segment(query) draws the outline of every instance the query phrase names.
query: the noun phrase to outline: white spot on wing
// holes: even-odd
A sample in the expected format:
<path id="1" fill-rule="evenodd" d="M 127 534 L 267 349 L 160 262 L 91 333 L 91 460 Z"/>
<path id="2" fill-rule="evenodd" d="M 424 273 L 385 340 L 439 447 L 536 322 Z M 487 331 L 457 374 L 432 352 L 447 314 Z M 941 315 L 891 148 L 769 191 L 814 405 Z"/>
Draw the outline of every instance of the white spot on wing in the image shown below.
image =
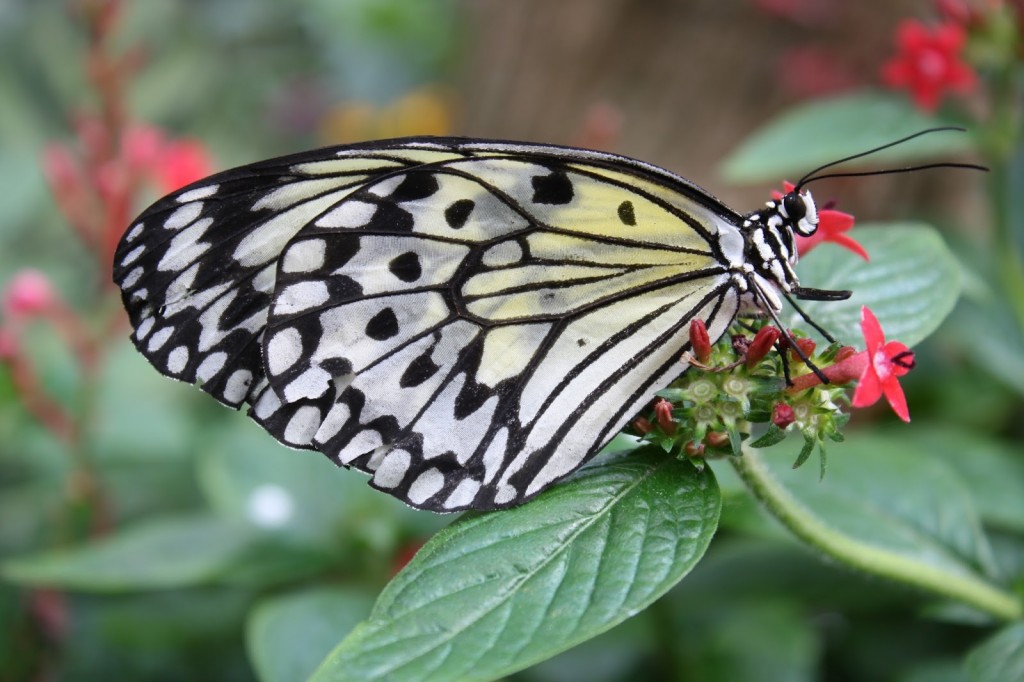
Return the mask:
<path id="1" fill-rule="evenodd" d="M 175 374 L 179 374 L 186 367 L 189 356 L 189 351 L 187 347 L 182 345 L 175 348 L 169 353 L 167 361 L 167 367 L 169 371 Z"/>
<path id="2" fill-rule="evenodd" d="M 152 329 L 155 323 L 155 318 L 151 317 L 147 317 L 139 324 L 135 334 L 136 338 L 141 341 L 145 339 Z"/>
<path id="3" fill-rule="evenodd" d="M 325 443 L 335 436 L 349 420 L 351 416 L 350 410 L 346 404 L 342 403 L 336 403 L 330 410 L 320 426 L 314 438 L 316 443 Z"/>
<path id="4" fill-rule="evenodd" d="M 318 366 L 312 366 L 288 383 L 283 392 L 283 396 L 286 402 L 295 402 L 304 398 L 316 398 L 322 396 L 330 386 L 331 375 L 325 370 Z"/>
<path id="5" fill-rule="evenodd" d="M 215 194 L 219 189 L 219 184 L 212 184 L 201 187 L 185 192 L 178 196 L 176 200 L 180 203 L 185 203 L 209 197 Z"/>
<path id="6" fill-rule="evenodd" d="M 319 306 L 327 302 L 330 297 L 326 283 L 322 281 L 302 281 L 288 286 L 278 293 L 274 303 L 274 315 L 286 315 L 295 313 Z"/>
<path id="7" fill-rule="evenodd" d="M 472 479 L 464 479 L 444 502 L 445 508 L 454 508 L 467 506 L 472 502 L 480 488 L 480 483 Z"/>
<path id="8" fill-rule="evenodd" d="M 150 339 L 147 348 L 149 352 L 154 352 L 160 349 L 167 341 L 174 332 L 174 327 L 165 327 L 156 332 Z"/>
<path id="9" fill-rule="evenodd" d="M 297 409 L 289 421 L 285 429 L 284 437 L 287 442 L 301 444 L 309 444 L 320 425 L 321 413 L 316 406 L 306 405 Z"/>
<path id="10" fill-rule="evenodd" d="M 384 444 L 380 433 L 372 429 L 364 429 L 357 434 L 337 455 L 340 462 L 346 464 L 363 454 L 370 452 Z"/>
<path id="11" fill-rule="evenodd" d="M 130 231 L 126 234 L 125 239 L 126 242 L 130 242 L 137 238 L 142 232 L 144 227 L 143 223 L 139 223 L 132 227 Z"/>
<path id="12" fill-rule="evenodd" d="M 377 469 L 374 476 L 373 481 L 376 485 L 382 488 L 393 488 L 399 484 L 402 480 L 411 463 L 411 455 L 408 451 L 397 449 L 390 452 L 386 455 Z"/>
<path id="13" fill-rule="evenodd" d="M 204 218 L 185 230 L 177 234 L 171 241 L 161 258 L 157 267 L 162 271 L 173 271 L 182 270 L 197 259 L 211 247 L 211 243 L 199 241 L 213 222 L 213 218 Z"/>
<path id="14" fill-rule="evenodd" d="M 250 371 L 243 369 L 238 369 L 228 378 L 223 391 L 224 398 L 230 402 L 235 403 L 240 403 L 245 397 L 253 377 Z"/>
<path id="15" fill-rule="evenodd" d="M 193 202 L 182 206 L 175 210 L 166 220 L 163 225 L 164 229 L 172 230 L 176 230 L 186 226 L 196 219 L 201 214 L 203 206 L 203 202 Z"/>
<path id="16" fill-rule="evenodd" d="M 133 287 L 140 279 L 144 271 L 141 266 L 133 269 L 124 279 L 121 284 L 122 287 L 126 289 Z"/>
<path id="17" fill-rule="evenodd" d="M 331 228 L 354 228 L 361 227 L 370 222 L 378 207 L 374 204 L 356 200 L 350 200 L 343 203 L 316 221 L 316 226 Z"/>
<path id="18" fill-rule="evenodd" d="M 227 354 L 222 351 L 218 351 L 207 356 L 201 363 L 196 371 L 196 376 L 199 381 L 204 382 L 208 381 L 222 369 L 227 359 Z"/>
<path id="19" fill-rule="evenodd" d="M 134 262 L 145 250 L 145 245 L 140 245 L 125 255 L 121 262 L 121 266 L 127 266 Z"/>
<path id="20" fill-rule="evenodd" d="M 377 183 L 368 189 L 368 192 L 379 197 L 386 197 L 392 194 L 395 190 L 407 177 L 403 174 L 387 178 Z"/>
<path id="21" fill-rule="evenodd" d="M 444 481 L 444 475 L 437 469 L 432 468 L 420 474 L 412 484 L 409 489 L 408 496 L 409 500 L 416 504 L 421 504 L 438 492 L 443 487 Z"/>
<path id="22" fill-rule="evenodd" d="M 275 333 L 267 345 L 267 355 L 266 359 L 268 368 L 272 375 L 277 375 L 282 373 L 292 366 L 302 355 L 302 342 L 301 337 L 297 329 L 293 327 L 289 327 Z"/>
<path id="23" fill-rule="evenodd" d="M 308 239 L 291 245 L 284 254 L 282 265 L 282 270 L 287 273 L 308 272 L 321 268 L 324 264 L 326 249 L 326 242 L 322 239 Z"/>

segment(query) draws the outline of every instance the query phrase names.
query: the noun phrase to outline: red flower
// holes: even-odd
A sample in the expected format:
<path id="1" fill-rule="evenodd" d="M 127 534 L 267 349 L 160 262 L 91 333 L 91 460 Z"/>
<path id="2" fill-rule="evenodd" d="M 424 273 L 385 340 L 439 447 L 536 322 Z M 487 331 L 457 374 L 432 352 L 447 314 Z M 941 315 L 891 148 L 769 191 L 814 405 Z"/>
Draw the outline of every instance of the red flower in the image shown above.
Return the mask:
<path id="1" fill-rule="evenodd" d="M 854 226 L 855 219 L 852 215 L 829 208 L 818 209 L 818 224 L 815 233 L 808 237 L 795 235 L 797 250 L 800 256 L 804 256 L 821 243 L 830 242 L 849 250 L 866 260 L 870 260 L 865 248 L 852 238 L 844 234 Z M 776 199 L 781 199 L 784 193 L 790 193 L 796 186 L 786 180 L 783 184 L 784 192 L 773 191 L 772 196 Z"/>
<path id="2" fill-rule="evenodd" d="M 909 412 L 903 391 L 897 378 L 904 375 L 914 366 L 914 355 L 905 344 L 897 341 L 885 342 L 884 333 L 876 317 L 867 307 L 863 306 L 861 312 L 861 326 L 865 339 L 869 361 L 866 369 L 861 376 L 852 401 L 853 407 L 865 407 L 873 404 L 884 394 L 892 408 L 903 421 L 909 422 Z"/>
<path id="3" fill-rule="evenodd" d="M 977 78 L 973 70 L 960 59 L 966 36 L 961 26 L 951 23 L 942 24 L 930 32 L 923 24 L 914 20 L 904 20 L 897 29 L 897 54 L 884 64 L 882 70 L 882 80 L 891 87 L 908 89 L 918 107 L 929 113 L 936 109 L 944 91 L 968 92 L 975 86 Z"/>
<path id="4" fill-rule="evenodd" d="M 885 342 L 884 333 L 873 313 L 865 305 L 862 309 L 861 326 L 865 338 L 866 350 L 857 353 L 841 350 L 837 356 L 839 361 L 821 370 L 831 383 L 841 385 L 857 379 L 859 383 L 855 391 L 852 402 L 853 407 L 866 407 L 873 404 L 884 394 L 895 413 L 903 420 L 909 422 L 909 414 L 904 393 L 897 379 L 914 367 L 914 355 L 905 344 L 897 341 Z M 808 373 L 795 378 L 789 390 L 792 394 L 822 383 L 815 373 Z"/>
<path id="5" fill-rule="evenodd" d="M 178 189 L 209 175 L 213 172 L 211 159 L 205 148 L 197 140 L 173 140 L 164 148 L 160 164 L 154 168 L 155 178 L 160 189 L 168 193 Z"/>

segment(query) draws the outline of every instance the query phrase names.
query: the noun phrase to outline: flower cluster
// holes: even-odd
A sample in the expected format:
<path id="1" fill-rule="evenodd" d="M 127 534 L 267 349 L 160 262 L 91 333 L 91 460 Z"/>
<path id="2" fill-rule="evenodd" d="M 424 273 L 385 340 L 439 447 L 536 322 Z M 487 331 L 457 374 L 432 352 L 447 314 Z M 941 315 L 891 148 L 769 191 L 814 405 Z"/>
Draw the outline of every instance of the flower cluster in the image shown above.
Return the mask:
<path id="1" fill-rule="evenodd" d="M 691 352 L 683 358 L 690 368 L 676 383 L 659 393 L 649 416 L 640 417 L 633 426 L 645 439 L 660 443 L 667 451 L 681 452 L 691 458 L 740 453 L 742 444 L 762 425 L 764 433 L 749 445 L 762 448 L 781 442 L 790 431 L 800 432 L 805 442 L 794 466 L 800 465 L 818 448 L 824 468 L 826 441 L 842 441 L 841 430 L 849 418 L 843 406 L 869 407 L 884 395 L 897 416 L 909 422 L 909 410 L 898 379 L 914 367 L 914 355 L 902 342 L 887 342 L 877 317 L 865 306 L 860 313 L 865 350 L 833 344 L 819 352 L 815 341 L 792 329 L 785 332 L 761 320 L 738 320 L 726 335 L 712 345 L 704 321 L 694 318 L 689 330 Z M 854 217 L 829 208 L 819 211 L 818 233 L 797 243 L 801 256 L 825 241 L 835 243 L 868 260 L 865 248 L 846 234 L 854 222 Z M 851 401 L 848 395 L 848 386 L 858 382 Z M 794 186 L 785 182 L 785 192 Z"/>

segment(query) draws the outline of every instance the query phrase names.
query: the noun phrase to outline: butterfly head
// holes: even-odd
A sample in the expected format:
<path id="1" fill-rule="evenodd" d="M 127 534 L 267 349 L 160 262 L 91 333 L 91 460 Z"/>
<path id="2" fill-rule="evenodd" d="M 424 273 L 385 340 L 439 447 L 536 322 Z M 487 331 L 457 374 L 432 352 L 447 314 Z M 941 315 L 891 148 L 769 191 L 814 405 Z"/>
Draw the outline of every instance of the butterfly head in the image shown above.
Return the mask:
<path id="1" fill-rule="evenodd" d="M 818 215 L 815 203 L 810 191 L 794 189 L 785 195 L 777 203 L 776 209 L 781 217 L 788 223 L 795 233 L 801 236 L 809 237 L 816 231 L 818 223 Z"/>

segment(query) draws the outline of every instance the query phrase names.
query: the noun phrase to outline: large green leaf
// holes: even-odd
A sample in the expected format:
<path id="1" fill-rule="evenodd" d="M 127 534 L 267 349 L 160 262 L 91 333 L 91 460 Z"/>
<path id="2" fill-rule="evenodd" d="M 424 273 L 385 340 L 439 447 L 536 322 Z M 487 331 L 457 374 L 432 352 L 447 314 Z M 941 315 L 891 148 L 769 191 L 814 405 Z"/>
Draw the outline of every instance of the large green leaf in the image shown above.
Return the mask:
<path id="1" fill-rule="evenodd" d="M 864 92 L 825 100 L 816 100 L 787 111 L 750 136 L 725 159 L 721 167 L 721 174 L 730 182 L 756 182 L 788 176 L 795 178 L 821 165 L 880 146 L 930 127 L 950 124 L 918 112 L 905 96 Z M 872 168 L 892 167 L 900 164 L 930 158 L 948 158 L 972 149 L 975 143 L 970 135 L 949 132 L 928 135 L 857 162 Z"/>
<path id="2" fill-rule="evenodd" d="M 509 510 L 465 518 L 434 537 L 382 593 L 370 617 L 335 649 L 313 677 L 318 682 L 367 679 L 416 680 L 493 679 L 538 662 L 604 631 L 648 606 L 689 571 L 703 554 L 715 530 L 720 509 L 720 495 L 710 470 L 699 472 L 652 447 L 584 469 L 566 483 L 548 491 L 529 504 Z"/>
<path id="3" fill-rule="evenodd" d="M 867 262 L 848 251 L 832 245 L 822 245 L 800 261 L 798 271 L 802 285 L 826 289 L 848 289 L 854 292 L 848 300 L 831 302 L 807 302 L 801 305 L 813 319 L 842 342 L 863 347 L 863 339 L 860 327 L 860 310 L 865 304 L 876 314 L 888 339 L 897 339 L 911 346 L 920 342 L 933 332 L 951 311 L 960 293 L 960 269 L 954 256 L 935 230 L 924 225 L 893 223 L 856 227 L 852 234 L 869 252 L 871 260 Z M 807 325 L 794 314 L 789 319 L 790 325 L 806 329 Z"/>
<path id="4" fill-rule="evenodd" d="M 1005 628 L 978 647 L 969 654 L 966 661 L 968 679 L 972 682 L 1007 682 L 1013 680 L 1024 680 L 1024 622 L 1017 622 Z"/>
<path id="5" fill-rule="evenodd" d="M 262 682 L 292 682 L 306 679 L 330 651 L 335 644 L 369 614 L 374 601 L 370 594 L 350 588 L 332 587 L 315 587 L 269 598 L 259 603 L 249 617 L 247 625 L 247 647 L 256 672 Z"/>
<path id="6" fill-rule="evenodd" d="M 213 582 L 235 566 L 260 539 L 262 535 L 251 526 L 201 515 L 193 515 L 139 523 L 113 536 L 78 547 L 13 559 L 2 564 L 4 577 L 21 583 L 96 591 L 116 591 L 178 587 Z"/>

